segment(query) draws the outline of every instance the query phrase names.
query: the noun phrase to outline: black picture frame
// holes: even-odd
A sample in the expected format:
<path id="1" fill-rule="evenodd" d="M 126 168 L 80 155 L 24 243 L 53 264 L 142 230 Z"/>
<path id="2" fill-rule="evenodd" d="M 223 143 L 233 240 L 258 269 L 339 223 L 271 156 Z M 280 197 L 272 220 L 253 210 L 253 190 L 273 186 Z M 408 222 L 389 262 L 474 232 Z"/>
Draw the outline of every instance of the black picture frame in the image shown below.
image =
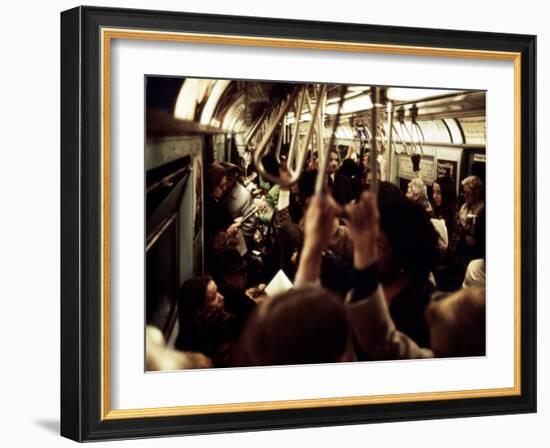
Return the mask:
<path id="1" fill-rule="evenodd" d="M 150 437 L 154 436 L 304 427 L 536 412 L 536 76 L 536 36 L 525 35 L 275 19 L 89 7 L 78 7 L 61 13 L 61 347 L 61 435 L 77 441 Z M 105 417 L 102 389 L 102 264 L 101 241 L 103 205 L 102 201 L 101 104 L 101 28 L 148 30 L 313 41 L 346 42 L 429 48 L 473 50 L 513 53 L 520 57 L 520 85 L 521 211 L 520 374 L 520 394 L 509 396 L 317 407 L 238 412 L 219 412 L 196 415 L 157 416 L 109 419 Z"/>

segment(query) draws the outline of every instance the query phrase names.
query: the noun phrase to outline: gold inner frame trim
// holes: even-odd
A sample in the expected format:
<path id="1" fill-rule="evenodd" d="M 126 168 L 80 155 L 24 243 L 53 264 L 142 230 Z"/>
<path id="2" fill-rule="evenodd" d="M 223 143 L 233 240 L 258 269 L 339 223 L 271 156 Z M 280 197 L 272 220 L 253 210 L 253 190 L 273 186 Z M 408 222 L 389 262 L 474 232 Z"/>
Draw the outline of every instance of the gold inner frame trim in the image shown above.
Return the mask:
<path id="1" fill-rule="evenodd" d="M 521 53 L 462 49 L 328 41 L 205 34 L 147 31 L 128 29 L 101 28 L 101 198 L 101 283 L 101 407 L 101 420 L 193 415 L 238 412 L 293 409 L 423 401 L 512 396 L 521 394 L 521 319 L 521 137 Z M 271 401 L 207 405 L 196 405 L 153 408 L 114 410 L 110 408 L 111 391 L 110 386 L 111 371 L 110 366 L 110 110 L 110 51 L 112 39 L 120 39 L 265 47 L 335 51 L 377 53 L 403 55 L 514 61 L 514 171 L 515 177 L 514 218 L 514 267 L 515 277 L 514 300 L 514 386 L 507 388 L 414 393 L 311 399 Z"/>

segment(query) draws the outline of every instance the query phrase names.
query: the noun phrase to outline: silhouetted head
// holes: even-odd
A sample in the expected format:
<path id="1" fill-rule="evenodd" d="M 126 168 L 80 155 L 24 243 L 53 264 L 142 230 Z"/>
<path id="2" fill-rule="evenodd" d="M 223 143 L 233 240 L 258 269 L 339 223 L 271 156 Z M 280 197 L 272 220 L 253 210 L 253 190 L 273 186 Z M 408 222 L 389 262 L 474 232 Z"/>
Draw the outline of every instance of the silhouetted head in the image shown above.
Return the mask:
<path id="1" fill-rule="evenodd" d="M 467 176 L 462 182 L 464 198 L 466 205 L 472 205 L 476 203 L 481 200 L 482 196 L 482 188 L 483 186 L 481 180 L 478 176 Z"/>
<path id="2" fill-rule="evenodd" d="M 380 219 L 379 256 L 378 265 L 380 277 L 383 282 L 393 279 L 402 274 L 414 277 L 427 275 L 434 267 L 437 255 L 437 243 L 438 237 L 428 215 L 423 207 L 403 197 L 396 186 L 387 182 L 381 182 L 379 187 L 378 204 Z"/>
<path id="3" fill-rule="evenodd" d="M 214 164 L 209 165 L 206 171 L 205 182 L 205 188 L 207 196 L 209 196 L 218 199 L 222 196 L 225 190 L 226 186 L 226 175 L 224 167 L 216 163 L 212 163 Z"/>
<path id="4" fill-rule="evenodd" d="M 430 333 L 430 345 L 435 355 L 440 357 L 457 356 L 485 356 L 486 330 L 485 290 L 481 288 L 470 287 L 461 289 L 445 298 L 431 303 L 426 310 L 426 320 Z"/>
<path id="5" fill-rule="evenodd" d="M 346 308 L 340 299 L 333 294 L 319 287 L 304 287 L 290 290 L 280 295 L 270 298 L 259 306 L 248 322 L 242 335 L 238 351 L 237 364 L 247 366 L 293 364 L 325 363 L 343 361 L 346 353 L 349 326 Z"/>

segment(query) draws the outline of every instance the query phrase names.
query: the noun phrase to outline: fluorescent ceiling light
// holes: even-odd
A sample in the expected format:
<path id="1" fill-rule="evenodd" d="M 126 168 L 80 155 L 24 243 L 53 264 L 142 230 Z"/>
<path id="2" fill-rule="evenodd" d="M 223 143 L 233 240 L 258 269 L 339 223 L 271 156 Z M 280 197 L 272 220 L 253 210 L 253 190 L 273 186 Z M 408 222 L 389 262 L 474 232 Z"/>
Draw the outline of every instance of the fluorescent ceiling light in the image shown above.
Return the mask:
<path id="1" fill-rule="evenodd" d="M 388 88 L 387 93 L 388 99 L 395 101 L 418 101 L 423 100 L 450 94 L 459 93 L 462 91 L 454 90 L 426 89 L 408 88 Z"/>
<path id="2" fill-rule="evenodd" d="M 344 101 L 342 108 L 342 114 L 352 113 L 372 109 L 373 105 L 369 95 L 362 95 L 364 96 L 355 97 L 351 99 Z M 335 115 L 338 110 L 338 104 L 329 104 L 326 108 L 325 113 L 329 115 Z"/>

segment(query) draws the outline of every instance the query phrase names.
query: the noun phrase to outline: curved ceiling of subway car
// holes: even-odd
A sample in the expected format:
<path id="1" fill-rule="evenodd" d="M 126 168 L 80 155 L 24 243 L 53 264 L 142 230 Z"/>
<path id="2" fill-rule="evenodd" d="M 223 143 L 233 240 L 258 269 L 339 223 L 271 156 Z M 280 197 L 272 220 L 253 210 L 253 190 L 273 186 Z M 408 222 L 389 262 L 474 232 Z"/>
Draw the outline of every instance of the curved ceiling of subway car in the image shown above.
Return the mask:
<path id="1" fill-rule="evenodd" d="M 202 125 L 207 125 L 239 135 L 247 134 L 253 125 L 272 104 L 280 101 L 294 84 L 262 82 L 198 79 L 189 78 L 184 81 L 177 98 L 173 116 L 180 119 L 189 120 Z M 394 123 L 397 123 L 397 110 L 404 109 L 404 125 L 411 127 L 411 111 L 415 105 L 418 110 L 416 120 L 424 136 L 424 141 L 437 143 L 485 145 L 485 92 L 406 88 L 390 88 L 386 90 L 387 99 L 392 101 L 394 109 Z M 369 86 L 349 86 L 343 104 L 341 120 L 335 136 L 338 140 L 349 141 L 358 140 L 356 128 L 359 124 L 365 124 L 369 134 L 370 113 L 373 107 Z M 338 86 L 332 86 L 328 91 L 325 112 L 325 132 L 327 132 L 331 122 L 337 112 L 340 90 Z M 388 114 L 385 107 L 378 107 L 377 112 L 383 131 L 388 134 Z M 306 106 L 301 115 L 301 121 L 311 121 L 311 114 Z M 295 124 L 294 111 L 287 114 L 287 124 Z"/>

